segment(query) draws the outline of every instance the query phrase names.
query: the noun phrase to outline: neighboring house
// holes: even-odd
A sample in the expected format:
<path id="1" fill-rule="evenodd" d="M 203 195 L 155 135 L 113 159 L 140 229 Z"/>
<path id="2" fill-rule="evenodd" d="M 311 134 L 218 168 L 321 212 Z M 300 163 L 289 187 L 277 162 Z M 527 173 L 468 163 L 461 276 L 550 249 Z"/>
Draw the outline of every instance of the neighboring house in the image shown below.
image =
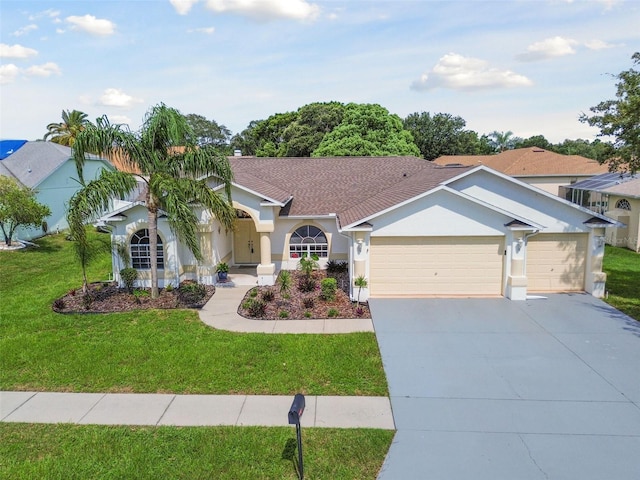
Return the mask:
<path id="1" fill-rule="evenodd" d="M 536 147 L 529 147 L 509 150 L 493 155 L 461 156 L 442 156 L 433 161 L 438 165 L 460 164 L 467 166 L 473 166 L 484 165 L 500 172 L 518 179 L 555 195 L 559 195 L 559 187 L 569 185 L 596 175 L 608 172 L 608 166 L 588 158 L 577 155 L 563 155 Z"/>
<path id="2" fill-rule="evenodd" d="M 273 285 L 280 269 L 295 269 L 302 255 L 317 254 L 323 267 L 329 259 L 348 262 L 351 281 L 363 274 L 368 281 L 368 288 L 363 290 L 361 298 L 428 295 L 499 296 L 522 300 L 531 292 L 585 291 L 599 297 L 604 295 L 605 274 L 601 273 L 605 228 L 617 222 L 486 167 L 442 167 L 415 157 L 265 158 L 230 157 L 234 178 L 231 197 L 239 215 L 233 232 L 227 232 L 208 212 L 200 210 L 200 239 L 205 260 L 199 264 L 170 231 L 165 217 L 158 221 L 160 287 L 193 278 L 203 283 L 215 283 L 215 265 L 222 260 L 232 265 L 255 267 L 259 285 Z M 141 285 L 150 286 L 147 210 L 140 200 L 109 213 L 102 220 L 112 228 L 113 240 L 129 248 L 133 267 L 139 269 Z M 114 252 L 113 265 L 115 278 L 124 264 Z M 212 189 L 222 189 L 215 179 L 209 180 Z"/>
<path id="3" fill-rule="evenodd" d="M 624 228 L 606 228 L 606 240 L 610 245 L 625 247 L 640 253 L 640 176 L 623 173 L 615 172 L 596 176 L 590 179 L 577 183 L 566 188 L 566 198 L 573 202 L 605 215 L 622 223 Z"/>
<path id="4" fill-rule="evenodd" d="M 36 191 L 36 197 L 39 202 L 48 206 L 51 211 L 51 215 L 45 219 L 49 232 L 67 229 L 68 225 L 66 218 L 68 201 L 76 191 L 80 189 L 76 167 L 72 157 L 72 150 L 68 147 L 51 142 L 39 141 L 31 141 L 26 143 L 16 151 L 0 161 L 0 174 L 17 179 L 19 183 Z M 85 180 L 89 181 L 98 177 L 103 169 L 114 170 L 113 166 L 108 161 L 92 156 L 85 161 L 84 172 Z M 28 228 L 18 228 L 15 235 L 17 239 L 28 240 L 42 236 L 46 233 L 42 229 Z"/>

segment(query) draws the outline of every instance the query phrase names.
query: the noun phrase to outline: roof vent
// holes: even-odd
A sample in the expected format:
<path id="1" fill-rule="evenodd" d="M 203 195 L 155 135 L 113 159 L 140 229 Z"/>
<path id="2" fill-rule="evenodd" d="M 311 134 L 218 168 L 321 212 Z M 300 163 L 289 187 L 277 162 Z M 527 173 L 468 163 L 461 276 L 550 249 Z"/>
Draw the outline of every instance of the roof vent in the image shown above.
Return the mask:
<path id="1" fill-rule="evenodd" d="M 537 147 L 534 147 L 532 151 L 536 153 L 538 153 L 545 152 L 545 150 L 541 148 Z"/>

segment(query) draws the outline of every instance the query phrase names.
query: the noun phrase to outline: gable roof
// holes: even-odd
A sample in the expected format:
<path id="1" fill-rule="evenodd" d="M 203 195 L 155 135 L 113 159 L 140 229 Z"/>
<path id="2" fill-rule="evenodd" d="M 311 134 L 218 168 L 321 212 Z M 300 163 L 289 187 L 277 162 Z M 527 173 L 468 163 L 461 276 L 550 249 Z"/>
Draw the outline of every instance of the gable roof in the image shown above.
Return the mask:
<path id="1" fill-rule="evenodd" d="M 432 189 L 442 182 L 459 174 L 464 168 L 442 167 L 413 156 L 392 157 L 233 157 L 229 157 L 236 183 L 269 199 L 275 200 L 286 205 L 280 212 L 280 216 L 316 216 L 337 215 L 341 225 L 351 225 L 385 209 Z"/>
<path id="2" fill-rule="evenodd" d="M 1 172 L 6 175 L 16 178 L 20 183 L 29 188 L 35 188 L 45 179 L 72 157 L 72 152 L 71 148 L 51 142 L 43 141 L 31 141 L 26 143 L 16 151 L 1 161 L 2 168 Z M 100 160 L 97 156 L 91 155 L 89 158 Z"/>
<path id="3" fill-rule="evenodd" d="M 443 156 L 432 161 L 438 165 L 460 164 L 470 166 L 485 165 L 495 170 L 511 176 L 542 176 L 565 175 L 575 176 L 588 175 L 595 175 L 607 172 L 608 168 L 606 164 L 601 164 L 597 161 L 578 155 L 563 155 L 536 147 L 528 147 L 511 150 L 507 150 L 495 155 L 457 156 Z"/>

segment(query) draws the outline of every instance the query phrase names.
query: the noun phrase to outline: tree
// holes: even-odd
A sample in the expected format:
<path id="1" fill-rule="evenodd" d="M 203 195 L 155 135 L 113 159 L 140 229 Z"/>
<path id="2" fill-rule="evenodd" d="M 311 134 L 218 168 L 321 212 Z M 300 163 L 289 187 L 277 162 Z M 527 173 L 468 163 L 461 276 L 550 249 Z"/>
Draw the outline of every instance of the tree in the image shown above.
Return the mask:
<path id="1" fill-rule="evenodd" d="M 231 136 L 231 131 L 224 125 L 220 125 L 214 120 L 209 120 L 203 116 L 195 114 L 188 114 L 186 117 L 187 122 L 194 132 L 196 143 L 201 146 L 208 145 L 212 145 L 221 149 L 225 154 L 229 153 L 229 143 Z"/>
<path id="2" fill-rule="evenodd" d="M 521 139 L 513 136 L 513 132 L 509 131 L 503 132 L 494 131 L 488 135 L 488 136 L 492 145 L 496 151 L 502 152 L 508 149 L 513 149 L 515 144 Z"/>
<path id="3" fill-rule="evenodd" d="M 148 220 L 151 273 L 152 299 L 159 296 L 157 268 L 157 236 L 158 216 L 160 209 L 166 213 L 170 229 L 187 247 L 199 262 L 202 258 L 197 231 L 198 219 L 192 208 L 194 204 L 199 204 L 210 211 L 225 228 L 231 229 L 235 218 L 235 210 L 232 206 L 230 193 L 231 189 L 232 173 L 228 160 L 208 144 L 198 148 L 193 130 L 180 112 L 161 103 L 149 110 L 139 132 L 134 133 L 119 125 L 110 125 L 105 116 L 79 134 L 73 149 L 73 154 L 77 167 L 81 171 L 87 153 L 92 151 L 107 155 L 117 151 L 121 153 L 132 172 L 136 170 L 139 174 L 121 172 L 113 179 L 108 176 L 100 178 L 92 188 L 98 194 L 86 194 L 86 200 L 80 200 L 69 209 L 76 231 L 81 220 L 85 220 L 104 212 L 106 192 L 119 189 L 113 182 L 129 182 L 134 176 L 145 185 L 145 202 L 148 213 Z M 207 179 L 212 176 L 224 187 L 224 195 L 215 192 L 207 186 Z M 125 190 L 132 184 L 126 183 Z"/>
<path id="4" fill-rule="evenodd" d="M 614 141 L 615 154 L 609 161 L 609 167 L 612 171 L 617 170 L 634 172 L 640 169 L 640 71 L 632 67 L 614 76 L 618 81 L 616 85 L 616 99 L 604 101 L 589 109 L 594 115 L 581 114 L 580 121 L 600 129 L 599 137 L 612 137 Z M 632 55 L 633 65 L 640 65 L 640 52 L 636 52 Z M 603 163 L 605 159 L 598 159 Z"/>
<path id="5" fill-rule="evenodd" d="M 558 153 L 568 155 L 578 155 L 600 161 L 604 161 L 610 157 L 614 152 L 612 145 L 599 139 L 597 139 L 592 142 L 585 139 L 578 139 L 574 140 L 566 139 L 561 143 L 552 146 L 551 149 Z"/>
<path id="6" fill-rule="evenodd" d="M 346 105 L 344 115 L 341 123 L 329 133 L 326 134 L 317 149 L 312 152 L 312 156 L 316 157 L 331 156 L 379 156 L 420 155 L 420 151 L 414 142 L 411 133 L 404 129 L 401 120 L 397 115 L 389 113 L 387 109 L 377 104 L 352 104 Z"/>
<path id="7" fill-rule="evenodd" d="M 526 139 L 520 139 L 514 144 L 514 148 L 519 148 L 538 147 L 547 150 L 555 151 L 554 145 L 549 142 L 543 135 L 536 135 L 530 137 Z"/>
<path id="8" fill-rule="evenodd" d="M 70 112 L 67 110 L 62 110 L 62 122 L 58 123 L 51 123 L 47 126 L 48 132 L 44 135 L 43 140 L 47 140 L 50 136 L 51 142 L 70 147 L 72 147 L 78 134 L 90 123 L 86 114 L 80 111 L 74 110 Z"/>
<path id="9" fill-rule="evenodd" d="M 416 113 L 411 114 L 404 119 L 403 124 L 404 128 L 412 134 L 415 142 L 418 147 L 423 158 L 427 160 L 432 160 L 444 155 L 473 155 L 482 153 L 482 145 L 476 132 L 464 129 L 466 122 L 460 117 L 445 113 L 438 113 L 432 116 L 429 112 Z"/>
<path id="10" fill-rule="evenodd" d="M 286 156 L 301 157 L 310 157 L 313 151 L 319 146 L 325 135 L 332 131 L 335 127 L 341 123 L 345 108 L 344 104 L 337 102 L 328 102 L 324 103 L 319 102 L 306 105 L 297 110 L 297 117 L 283 132 L 284 139 L 287 145 L 286 150 Z"/>
<path id="11" fill-rule="evenodd" d="M 259 142 L 257 137 L 256 130 L 257 126 L 265 120 L 252 120 L 249 124 L 243 131 L 235 135 L 231 138 L 230 145 L 232 151 L 239 150 L 244 155 L 256 155 L 256 152 L 259 146 Z"/>
<path id="12" fill-rule="evenodd" d="M 255 128 L 255 135 L 258 141 L 258 147 L 256 151 L 256 155 L 262 157 L 279 157 L 286 156 L 287 148 L 284 132 L 289 125 L 297 119 L 297 112 L 287 112 L 285 113 L 278 113 L 271 116 L 264 121 L 258 123 Z"/>
<path id="13" fill-rule="evenodd" d="M 11 246 L 14 233 L 19 226 L 30 227 L 44 227 L 44 219 L 52 214 L 49 207 L 38 202 L 35 195 L 35 191 L 26 187 L 22 186 L 14 179 L 6 176 L 0 175 L 0 228 L 7 246 Z"/>

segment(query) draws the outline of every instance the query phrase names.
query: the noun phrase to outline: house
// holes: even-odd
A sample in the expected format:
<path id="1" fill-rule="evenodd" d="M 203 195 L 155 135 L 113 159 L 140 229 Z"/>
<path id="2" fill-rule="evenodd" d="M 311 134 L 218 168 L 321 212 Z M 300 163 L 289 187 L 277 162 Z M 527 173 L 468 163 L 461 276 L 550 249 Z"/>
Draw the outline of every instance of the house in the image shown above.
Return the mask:
<path id="1" fill-rule="evenodd" d="M 445 167 L 410 156 L 400 157 L 275 158 L 230 157 L 233 172 L 232 199 L 238 215 L 234 230 L 228 233 L 207 211 L 200 211 L 200 240 L 205 260 L 199 264 L 171 232 L 165 217 L 158 220 L 159 287 L 194 278 L 203 283 L 215 283 L 215 266 L 219 261 L 254 268 L 260 285 L 273 285 L 280 269 L 295 269 L 302 255 L 317 254 L 323 267 L 329 259 L 348 262 L 351 281 L 363 274 L 368 284 L 361 297 L 456 295 L 467 296 L 501 296 L 522 300 L 532 292 L 586 291 L 600 298 L 604 293 L 605 274 L 601 271 L 605 228 L 618 224 L 613 220 L 482 165 L 474 167 Z M 139 270 L 141 285 L 150 286 L 147 213 L 143 202 L 136 201 L 111 212 L 101 219 L 112 229 L 113 240 L 128 248 L 133 266 Z M 115 278 L 125 263 L 114 253 L 113 264 Z M 217 191 L 223 187 L 212 177 L 208 185 Z"/>
<path id="2" fill-rule="evenodd" d="M 459 156 L 442 156 L 433 161 L 438 165 L 445 166 L 449 164 L 458 164 L 470 166 L 484 165 L 555 195 L 559 195 L 559 187 L 569 185 L 596 175 L 608 172 L 608 166 L 591 159 L 577 155 L 563 155 L 536 147 L 528 147 L 519 149 L 507 150 L 495 155 Z"/>
<path id="3" fill-rule="evenodd" d="M 616 246 L 625 247 L 640 253 L 640 176 L 627 173 L 612 172 L 592 177 L 591 179 L 582 181 L 567 187 L 565 197 L 569 200 L 620 222 L 625 227 L 617 228 L 607 227 L 605 234 L 607 243 Z"/>
<path id="4" fill-rule="evenodd" d="M 21 184 L 36 191 L 37 201 L 50 207 L 51 214 L 46 220 L 48 231 L 65 230 L 68 226 L 66 215 L 68 202 L 75 192 L 80 189 L 76 167 L 72 157 L 72 149 L 52 142 L 38 141 L 30 141 L 25 143 L 18 149 L 0 161 L 0 174 L 14 178 Z M 91 155 L 85 163 L 84 170 L 85 181 L 89 181 L 98 177 L 103 169 L 114 170 L 113 166 L 107 161 Z M 16 237 L 23 240 L 30 240 L 46 234 L 41 229 L 29 228 L 18 228 L 16 232 Z"/>

